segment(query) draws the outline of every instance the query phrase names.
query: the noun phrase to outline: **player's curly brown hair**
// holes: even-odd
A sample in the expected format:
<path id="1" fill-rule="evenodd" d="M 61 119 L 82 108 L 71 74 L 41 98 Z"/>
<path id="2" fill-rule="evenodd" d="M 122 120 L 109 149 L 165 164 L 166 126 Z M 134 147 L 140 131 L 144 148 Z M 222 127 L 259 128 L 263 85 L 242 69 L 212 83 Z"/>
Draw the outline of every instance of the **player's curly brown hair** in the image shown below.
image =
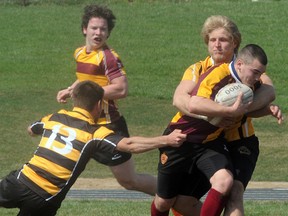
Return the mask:
<path id="1" fill-rule="evenodd" d="M 85 6 L 84 11 L 82 18 L 81 30 L 83 30 L 83 28 L 87 28 L 88 24 L 90 19 L 95 17 L 99 18 L 103 18 L 107 20 L 108 26 L 108 28 L 109 36 L 115 25 L 116 18 L 112 11 L 108 8 L 106 6 L 102 6 L 94 4 L 89 5 Z"/>

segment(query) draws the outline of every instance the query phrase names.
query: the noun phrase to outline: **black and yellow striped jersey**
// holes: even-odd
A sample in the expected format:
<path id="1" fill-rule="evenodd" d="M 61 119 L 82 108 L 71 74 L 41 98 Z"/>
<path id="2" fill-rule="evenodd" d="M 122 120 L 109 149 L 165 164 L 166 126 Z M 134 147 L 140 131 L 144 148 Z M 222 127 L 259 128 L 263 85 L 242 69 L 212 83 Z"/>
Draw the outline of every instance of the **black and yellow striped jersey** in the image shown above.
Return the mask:
<path id="1" fill-rule="evenodd" d="M 95 152 L 99 151 L 104 152 L 113 152 L 118 142 L 123 138 L 105 127 L 96 125 L 90 113 L 80 108 L 75 108 L 71 111 L 61 110 L 57 113 L 46 116 L 31 125 L 31 130 L 36 134 L 43 134 L 38 147 L 30 161 L 24 165 L 18 176 L 19 180 L 26 185 L 32 190 L 48 201 L 62 201 L 65 197 L 70 188 L 84 169 L 86 165 Z"/>

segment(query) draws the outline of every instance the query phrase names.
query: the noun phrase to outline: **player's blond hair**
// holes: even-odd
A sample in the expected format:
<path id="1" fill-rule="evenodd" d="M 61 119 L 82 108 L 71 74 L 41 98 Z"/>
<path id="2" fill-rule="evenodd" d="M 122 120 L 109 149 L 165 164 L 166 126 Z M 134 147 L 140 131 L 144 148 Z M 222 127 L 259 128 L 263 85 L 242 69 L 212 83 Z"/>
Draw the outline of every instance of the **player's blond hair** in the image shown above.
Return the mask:
<path id="1" fill-rule="evenodd" d="M 231 38 L 236 45 L 234 52 L 236 54 L 238 51 L 241 41 L 241 34 L 237 26 L 232 20 L 225 16 L 219 15 L 214 15 L 209 17 L 208 17 L 204 23 L 203 27 L 202 28 L 201 34 L 203 38 L 206 45 L 208 45 L 209 39 L 209 34 L 216 29 L 220 28 L 224 28 L 228 33 L 230 33 Z"/>

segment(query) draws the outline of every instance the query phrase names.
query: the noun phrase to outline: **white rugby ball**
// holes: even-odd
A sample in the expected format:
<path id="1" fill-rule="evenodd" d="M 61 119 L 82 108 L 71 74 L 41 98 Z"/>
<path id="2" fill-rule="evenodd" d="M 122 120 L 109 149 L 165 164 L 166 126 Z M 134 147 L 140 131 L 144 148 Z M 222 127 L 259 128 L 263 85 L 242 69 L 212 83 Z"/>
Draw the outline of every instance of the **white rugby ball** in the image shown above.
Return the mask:
<path id="1" fill-rule="evenodd" d="M 232 106 L 235 102 L 240 92 L 243 92 L 242 102 L 245 104 L 248 103 L 253 100 L 253 96 L 254 96 L 252 89 L 246 85 L 241 83 L 230 83 L 232 84 L 228 84 L 219 90 L 215 97 L 214 101 L 225 106 Z M 214 117 L 209 120 L 209 123 L 216 125 L 222 120 L 222 117 Z"/>
<path id="2" fill-rule="evenodd" d="M 219 90 L 215 97 L 215 102 L 219 103 L 225 106 L 232 106 L 235 102 L 240 92 L 243 92 L 242 102 L 245 104 L 246 104 L 253 100 L 253 92 L 251 88 L 244 84 L 240 83 L 230 83 L 232 84 L 228 84 Z"/>

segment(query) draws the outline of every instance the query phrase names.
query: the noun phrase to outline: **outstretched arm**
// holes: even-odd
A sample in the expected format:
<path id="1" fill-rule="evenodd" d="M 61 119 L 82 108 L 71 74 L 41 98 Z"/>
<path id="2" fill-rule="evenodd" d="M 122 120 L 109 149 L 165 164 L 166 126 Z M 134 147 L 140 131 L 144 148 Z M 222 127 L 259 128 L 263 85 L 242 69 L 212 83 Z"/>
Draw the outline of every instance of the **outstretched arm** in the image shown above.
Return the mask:
<path id="1" fill-rule="evenodd" d="M 136 136 L 127 138 L 123 138 L 117 145 L 116 149 L 122 151 L 134 153 L 140 153 L 152 150 L 158 148 L 169 146 L 174 147 L 179 147 L 186 139 L 186 134 L 184 134 L 179 130 L 177 129 L 168 135 L 164 135 L 162 136 L 147 138 L 149 137 L 140 137 Z"/>

